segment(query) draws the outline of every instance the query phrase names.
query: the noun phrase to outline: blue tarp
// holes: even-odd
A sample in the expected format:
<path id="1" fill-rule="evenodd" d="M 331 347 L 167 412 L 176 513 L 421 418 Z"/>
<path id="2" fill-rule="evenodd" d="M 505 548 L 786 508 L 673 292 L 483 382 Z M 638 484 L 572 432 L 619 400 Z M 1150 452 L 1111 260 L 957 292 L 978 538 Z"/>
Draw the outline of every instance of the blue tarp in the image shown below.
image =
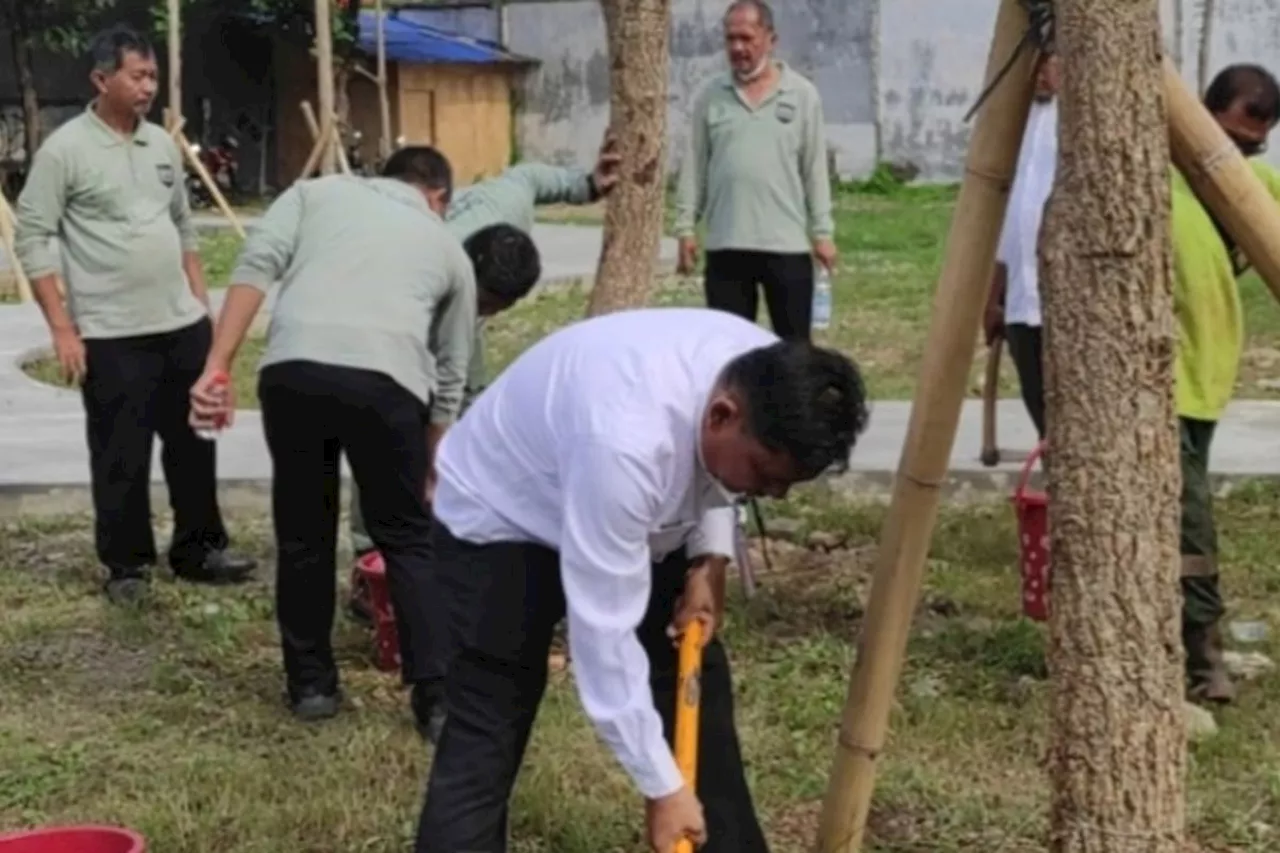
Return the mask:
<path id="1" fill-rule="evenodd" d="M 415 63 L 470 63 L 474 64 L 529 63 L 534 61 L 508 52 L 497 45 L 400 18 L 393 13 L 386 15 L 384 27 L 385 48 L 388 61 Z M 360 11 L 358 46 L 363 53 L 376 55 L 377 31 L 377 14 L 372 11 Z"/>

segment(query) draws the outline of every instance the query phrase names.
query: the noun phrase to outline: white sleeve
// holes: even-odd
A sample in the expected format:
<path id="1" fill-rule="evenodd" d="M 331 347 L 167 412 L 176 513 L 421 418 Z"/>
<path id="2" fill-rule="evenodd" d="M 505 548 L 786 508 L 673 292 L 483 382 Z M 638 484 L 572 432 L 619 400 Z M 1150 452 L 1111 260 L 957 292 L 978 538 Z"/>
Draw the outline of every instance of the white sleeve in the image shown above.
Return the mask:
<path id="1" fill-rule="evenodd" d="M 560 545 L 561 571 L 566 599 L 569 641 L 578 692 L 587 716 L 645 797 L 652 799 L 672 794 L 684 786 L 683 778 L 663 734 L 662 720 L 652 702 L 647 656 L 636 633 L 649 604 L 652 568 L 648 540 L 661 495 L 653 466 L 638 454 L 624 454 L 597 442 L 575 442 L 562 464 L 563 522 Z"/>
<path id="2" fill-rule="evenodd" d="M 710 510 L 704 513 L 699 523 L 691 532 L 687 541 L 687 554 L 689 558 L 708 556 L 718 556 L 733 559 L 735 552 L 735 530 L 737 521 L 735 508 L 731 506 Z"/>

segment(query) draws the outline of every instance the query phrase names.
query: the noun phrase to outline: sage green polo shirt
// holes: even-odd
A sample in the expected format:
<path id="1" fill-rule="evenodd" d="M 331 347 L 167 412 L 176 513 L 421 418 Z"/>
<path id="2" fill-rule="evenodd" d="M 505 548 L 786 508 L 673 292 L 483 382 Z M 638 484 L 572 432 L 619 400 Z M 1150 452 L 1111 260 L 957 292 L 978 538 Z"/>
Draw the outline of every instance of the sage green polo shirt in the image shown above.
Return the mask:
<path id="1" fill-rule="evenodd" d="M 270 322 L 262 367 L 295 359 L 381 372 L 431 407 L 432 423 L 450 423 L 460 414 L 478 307 L 473 268 L 458 239 L 430 209 L 421 191 L 397 179 L 338 175 L 298 182 L 276 199 L 250 233 L 230 281 L 267 291 L 277 280 L 281 284 Z"/>
<path id="2" fill-rule="evenodd" d="M 59 127 L 37 151 L 17 206 L 16 251 L 26 273 L 32 279 L 56 273 L 64 276 L 70 313 L 83 338 L 117 338 L 168 332 L 191 325 L 208 314 L 205 307 L 192 293 L 182 267 L 183 252 L 198 250 L 198 242 L 185 192 L 182 157 L 175 143 L 160 126 L 142 121 L 132 136 L 124 136 L 102 121 L 92 107 Z"/>
<path id="3" fill-rule="evenodd" d="M 472 185 L 456 193 L 446 213 L 446 222 L 450 230 L 463 242 L 475 233 L 495 225 L 506 224 L 530 234 L 534 226 L 537 206 L 551 204 L 587 204 L 596 200 L 590 173 L 581 169 L 565 168 L 536 163 L 524 163 L 510 167 L 498 176 Z M 483 340 L 483 322 L 477 322 L 463 403 L 464 410 L 484 388 L 487 381 Z"/>
<path id="4" fill-rule="evenodd" d="M 472 185 L 457 192 L 446 213 L 446 221 L 462 241 L 481 229 L 497 224 L 508 224 L 528 233 L 533 229 L 536 206 L 559 203 L 586 204 L 595 200 L 589 172 L 535 163 L 525 163 L 510 167 L 498 176 Z"/>
<path id="5" fill-rule="evenodd" d="M 809 253 L 814 239 L 834 236 L 823 110 L 816 86 L 779 61 L 780 74 L 776 88 L 753 107 L 728 73 L 715 77 L 695 101 L 689 144 L 680 175 L 676 222 L 677 236 L 693 236 L 698 221 L 706 223 L 705 250 L 753 250 L 781 253 Z"/>

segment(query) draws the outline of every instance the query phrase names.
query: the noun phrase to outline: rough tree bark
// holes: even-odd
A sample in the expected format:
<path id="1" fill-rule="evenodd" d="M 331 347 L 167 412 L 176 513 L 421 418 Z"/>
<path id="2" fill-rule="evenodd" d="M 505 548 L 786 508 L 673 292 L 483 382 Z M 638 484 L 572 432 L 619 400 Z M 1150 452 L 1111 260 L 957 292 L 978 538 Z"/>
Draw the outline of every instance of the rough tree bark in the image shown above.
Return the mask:
<path id="1" fill-rule="evenodd" d="M 1172 390 L 1175 337 L 1169 240 L 1169 158 L 1157 0 L 1058 0 L 1056 38 L 1063 65 L 1058 181 L 1046 212 L 1041 259 L 1045 314 L 1051 550 L 1054 570 L 1049 659 L 1052 681 L 1049 771 L 1052 790 L 1051 853 L 1183 853 L 1185 753 L 1177 546 L 1179 515 L 1178 447 Z"/>
<path id="2" fill-rule="evenodd" d="M 662 234 L 668 94 L 670 0 L 601 0 L 607 30 L 611 88 L 611 129 L 616 138 L 621 161 L 620 179 L 609 197 L 604 225 L 602 253 L 587 312 L 591 316 L 646 304 L 653 289 L 655 268 Z"/>

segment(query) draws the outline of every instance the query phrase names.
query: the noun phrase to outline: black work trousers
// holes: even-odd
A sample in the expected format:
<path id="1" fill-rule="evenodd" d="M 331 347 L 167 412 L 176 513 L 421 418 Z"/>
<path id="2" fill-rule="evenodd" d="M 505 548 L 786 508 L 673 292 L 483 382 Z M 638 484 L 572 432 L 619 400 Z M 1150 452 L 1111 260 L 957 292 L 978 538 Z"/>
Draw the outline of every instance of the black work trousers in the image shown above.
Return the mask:
<path id="1" fill-rule="evenodd" d="M 205 317 L 193 325 L 170 332 L 133 337 L 84 340 L 87 368 L 81 390 L 85 413 L 95 520 L 95 542 L 98 558 L 114 579 L 141 576 L 158 561 L 149 500 L 154 437 L 161 440 L 161 462 L 174 516 L 174 529 L 167 557 L 175 573 L 199 567 L 209 552 L 227 547 L 227 536 L 216 497 L 216 443 L 199 438 L 189 425 L 189 392 L 204 369 L 212 337 L 212 323 Z"/>
<path id="2" fill-rule="evenodd" d="M 341 456 L 344 452 L 359 487 L 362 507 L 369 533 L 384 558 L 405 673 L 410 671 L 425 639 L 421 626 L 429 597 L 424 584 L 430 570 L 430 524 L 424 495 L 428 461 L 426 438 L 427 407 L 415 396 L 382 373 L 301 361 L 272 364 L 261 371 L 259 390 L 265 435 L 273 465 L 272 506 L 278 553 L 276 603 L 288 689 L 295 701 L 303 689 L 330 694 L 338 689 L 338 675 L 331 644 L 336 594 L 336 555 Z"/>
<path id="3" fill-rule="evenodd" d="M 1017 373 L 1024 404 L 1042 441 L 1046 436 L 1042 328 L 1024 324 L 1010 324 L 1005 327 L 1005 335 L 1010 355 Z"/>
<path id="4" fill-rule="evenodd" d="M 565 598 L 556 551 L 529 543 L 473 544 L 458 540 L 438 521 L 432 530 L 439 595 L 449 603 L 452 648 L 446 696 L 447 717 L 432 764 L 424 808 L 419 823 L 415 853 L 505 853 L 508 849 L 508 803 L 547 681 L 548 656 L 555 626 L 565 615 Z M 697 793 L 703 803 L 709 838 L 701 853 L 763 853 L 768 849 L 751 799 L 736 732 L 729 661 L 718 637 L 703 649 Z M 650 606 L 637 633 L 650 661 L 652 694 L 670 744 L 674 734 L 678 654 L 666 632 L 681 592 L 689 561 L 681 551 L 654 567 Z"/>
<path id="5" fill-rule="evenodd" d="M 743 250 L 718 250 L 707 252 L 704 285 L 708 307 L 729 312 L 755 322 L 757 318 L 759 287 L 763 292 L 773 330 L 780 338 L 809 340 L 811 336 L 812 312 L 814 293 L 814 260 L 809 253 L 793 254 Z"/>

